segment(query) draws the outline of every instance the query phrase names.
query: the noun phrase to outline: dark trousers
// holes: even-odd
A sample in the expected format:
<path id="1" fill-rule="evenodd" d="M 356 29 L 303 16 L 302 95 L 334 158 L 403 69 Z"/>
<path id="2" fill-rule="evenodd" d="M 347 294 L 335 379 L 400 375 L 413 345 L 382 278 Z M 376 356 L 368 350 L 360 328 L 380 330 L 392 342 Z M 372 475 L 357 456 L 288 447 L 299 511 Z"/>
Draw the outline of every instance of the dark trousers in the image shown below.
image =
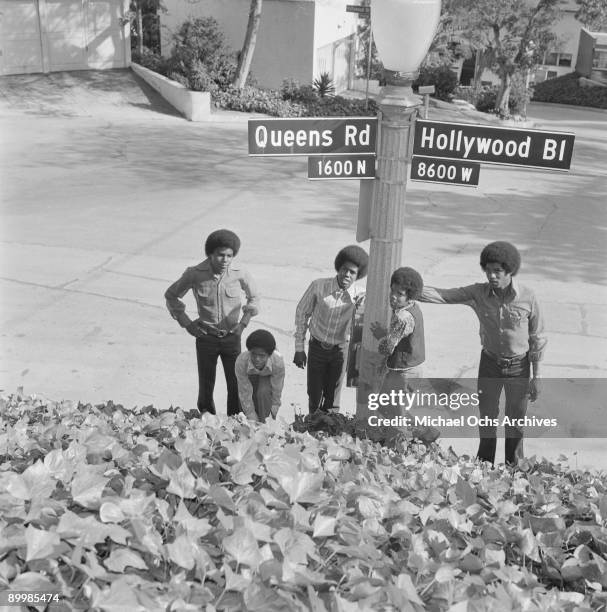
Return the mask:
<path id="1" fill-rule="evenodd" d="M 220 356 L 226 379 L 227 393 L 227 413 L 229 417 L 240 413 L 240 405 L 238 395 L 237 379 L 235 373 L 235 361 L 241 350 L 241 337 L 232 333 L 222 338 L 210 335 L 196 339 L 196 347 L 199 385 L 199 389 L 197 405 L 200 412 L 209 412 L 216 415 L 215 405 L 213 395 L 216 377 L 217 360 Z"/>
<path id="2" fill-rule="evenodd" d="M 499 400 L 503 388 L 505 394 L 505 416 L 512 418 L 523 418 L 527 412 L 530 366 L 527 356 L 507 367 L 502 367 L 491 357 L 483 351 L 481 355 L 478 378 L 479 406 L 480 418 L 486 417 L 492 419 L 499 419 Z M 505 460 L 507 464 L 515 465 L 523 456 L 523 427 L 505 425 Z M 492 425 L 479 425 L 479 432 L 480 442 L 477 456 L 481 459 L 494 463 L 496 451 L 496 427 Z"/>
<path id="3" fill-rule="evenodd" d="M 310 338 L 307 366 L 307 388 L 309 400 L 309 414 L 319 409 L 327 411 L 333 408 L 336 392 L 340 387 L 344 372 L 345 352 L 348 344 L 334 345 L 329 348 L 323 348 L 322 344 L 314 338 Z"/>

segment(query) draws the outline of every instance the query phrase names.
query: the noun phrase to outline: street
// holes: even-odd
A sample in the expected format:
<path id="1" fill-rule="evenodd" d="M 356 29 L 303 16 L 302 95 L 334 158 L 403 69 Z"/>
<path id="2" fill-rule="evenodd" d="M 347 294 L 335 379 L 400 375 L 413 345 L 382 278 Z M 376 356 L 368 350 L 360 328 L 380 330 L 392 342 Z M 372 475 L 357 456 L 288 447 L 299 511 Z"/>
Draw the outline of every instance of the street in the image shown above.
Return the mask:
<path id="1" fill-rule="evenodd" d="M 10 90 L 0 84 L 2 227 L 2 395 L 10 394 L 22 386 L 26 394 L 94 403 L 110 400 L 127 405 L 195 408 L 197 382 L 193 339 L 170 318 L 164 303 L 163 292 L 188 266 L 203 260 L 203 241 L 212 230 L 227 226 L 243 240 L 237 260 L 251 272 L 262 291 L 262 311 L 247 331 L 260 327 L 271 330 L 288 365 L 281 415 L 290 421 L 295 411 L 307 411 L 305 373 L 292 365 L 295 304 L 312 279 L 333 274 L 333 260 L 338 249 L 355 241 L 359 181 L 307 181 L 307 158 L 248 158 L 246 117 L 218 113 L 212 123 L 190 124 L 150 95 L 106 101 L 110 93 L 70 98 L 53 106 L 22 98 L 14 78 Z M 410 183 L 407 190 L 404 264 L 420 270 L 427 284 L 445 288 L 484 280 L 477 259 L 484 244 L 497 239 L 516 243 L 523 256 L 520 281 L 533 286 L 545 310 L 549 343 L 542 371 L 546 378 L 607 378 L 606 256 L 607 112 L 531 104 L 528 116 L 536 128 L 577 134 L 570 172 L 543 171 L 501 166 L 481 166 L 479 188 Z M 427 376 L 475 378 L 479 356 L 478 324 L 471 308 L 424 305 Z M 579 463 L 607 468 L 603 440 L 529 440 L 527 449 L 544 455 L 579 450 Z M 216 396 L 219 413 L 225 414 L 225 386 L 219 372 Z M 343 410 L 354 411 L 354 390 L 344 391 Z M 458 440 L 458 450 L 475 453 L 474 440 Z"/>

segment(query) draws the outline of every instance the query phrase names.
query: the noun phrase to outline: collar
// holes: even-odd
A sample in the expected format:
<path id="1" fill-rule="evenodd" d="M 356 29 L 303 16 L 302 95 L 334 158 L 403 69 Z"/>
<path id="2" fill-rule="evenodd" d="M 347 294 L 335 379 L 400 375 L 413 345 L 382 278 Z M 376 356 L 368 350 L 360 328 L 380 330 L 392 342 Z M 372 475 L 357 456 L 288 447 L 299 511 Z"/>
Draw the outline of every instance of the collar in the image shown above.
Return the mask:
<path id="1" fill-rule="evenodd" d="M 356 285 L 356 281 L 351 284 L 347 289 L 344 290 L 339 286 L 336 275 L 332 280 L 331 289 L 331 293 L 338 291 L 345 291 L 349 296 L 352 301 L 354 301 L 354 299 L 359 292 Z"/>
<path id="2" fill-rule="evenodd" d="M 393 313 L 396 314 L 400 313 L 401 311 L 405 310 L 409 311 L 415 304 L 415 300 L 409 300 L 405 305 L 399 308 L 395 309 L 393 309 Z"/>
<path id="3" fill-rule="evenodd" d="M 517 282 L 514 277 L 513 277 L 509 286 L 508 286 L 504 295 L 506 297 L 512 294 L 513 298 L 517 296 L 519 292 L 519 287 Z M 488 296 L 493 296 L 498 297 L 498 295 L 493 289 L 488 281 L 486 284 L 486 292 Z"/>
<path id="4" fill-rule="evenodd" d="M 259 374 L 265 371 L 272 373 L 273 369 L 273 359 L 275 351 L 271 354 L 266 363 L 264 367 L 259 371 L 253 364 L 250 357 L 250 353 L 251 352 L 247 351 L 247 356 L 248 360 L 247 365 L 247 372 L 250 373 L 250 372 Z"/>
<path id="5" fill-rule="evenodd" d="M 208 272 L 214 275 L 217 274 L 213 271 L 209 257 L 203 261 L 195 266 L 196 270 Z M 233 272 L 237 272 L 241 269 L 236 263 L 235 265 L 233 261 L 224 275 L 228 275 Z"/>

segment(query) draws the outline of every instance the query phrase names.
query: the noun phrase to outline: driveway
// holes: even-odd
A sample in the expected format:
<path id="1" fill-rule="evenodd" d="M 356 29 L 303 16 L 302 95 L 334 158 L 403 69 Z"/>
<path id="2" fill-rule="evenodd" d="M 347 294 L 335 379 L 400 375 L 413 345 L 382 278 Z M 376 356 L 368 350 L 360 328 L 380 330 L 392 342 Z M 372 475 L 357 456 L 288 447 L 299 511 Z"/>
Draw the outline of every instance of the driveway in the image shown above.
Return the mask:
<path id="1" fill-rule="evenodd" d="M 152 88 L 130 70 L 120 70 L 60 72 L 47 74 L 19 75 L 0 77 L 0 111 L 3 115 L 51 117 L 105 117 L 117 115 L 134 119 L 141 118 L 149 120 L 156 114 L 162 115 L 179 116 L 178 112 Z"/>
<path id="2" fill-rule="evenodd" d="M 294 308 L 311 279 L 331 274 L 334 255 L 341 246 L 354 242 L 358 196 L 358 181 L 306 181 L 306 158 L 248 158 L 246 116 L 217 113 L 214 123 L 195 124 L 185 121 L 128 71 L 1 78 L 0 87 L 2 221 L 2 393 L 20 388 L 49 398 L 99 402 L 111 399 L 125 405 L 194 406 L 197 389 L 193 340 L 167 315 L 162 292 L 189 265 L 202 259 L 205 235 L 219 227 L 232 227 L 243 239 L 239 258 L 256 278 L 263 295 L 263 310 L 250 327 L 262 326 L 273 331 L 289 366 L 282 410 L 286 418 L 306 408 L 305 373 L 292 366 Z M 577 132 L 572 171 L 559 173 L 500 167 L 482 167 L 479 189 L 412 183 L 408 186 L 404 262 L 419 269 L 429 285 L 454 286 L 482 280 L 477 257 L 484 243 L 499 238 L 515 241 L 525 257 L 521 278 L 535 287 L 545 307 L 550 342 L 543 375 L 564 378 L 607 378 L 606 255 L 604 195 L 607 191 L 605 115 L 590 111 L 546 113 L 532 107 L 531 113 L 538 127 Z M 477 322 L 465 307 L 425 306 L 428 376 L 475 377 L 479 352 Z M 598 465 L 605 440 L 560 441 L 558 450 L 580 450 L 579 460 Z M 554 440 L 529 440 L 530 451 L 558 455 Z M 217 396 L 220 413 L 224 411 L 225 386 L 218 376 Z M 354 408 L 354 390 L 346 390 L 342 404 L 346 410 Z M 459 450 L 475 452 L 474 440 L 460 440 Z M 545 416 L 554 408 L 545 404 L 537 409 Z M 568 405 L 569 419 L 577 419 Z"/>

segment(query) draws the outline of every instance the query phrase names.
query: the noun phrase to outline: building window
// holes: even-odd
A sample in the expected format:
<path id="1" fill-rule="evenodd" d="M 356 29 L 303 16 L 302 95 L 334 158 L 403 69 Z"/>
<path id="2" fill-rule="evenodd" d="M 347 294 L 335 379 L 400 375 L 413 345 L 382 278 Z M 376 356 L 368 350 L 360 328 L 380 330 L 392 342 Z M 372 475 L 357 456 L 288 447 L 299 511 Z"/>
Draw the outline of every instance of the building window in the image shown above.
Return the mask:
<path id="1" fill-rule="evenodd" d="M 607 69 L 607 50 L 595 50 L 593 58 L 592 67 L 596 69 Z"/>
<path id="2" fill-rule="evenodd" d="M 556 66 L 557 65 L 558 57 L 558 53 L 547 53 L 545 59 L 544 64 L 547 65 L 552 65 Z"/>
<path id="3" fill-rule="evenodd" d="M 546 74 L 546 78 L 547 80 L 550 79 L 555 78 L 558 76 L 558 72 L 556 71 L 549 70 Z"/>
<path id="4" fill-rule="evenodd" d="M 559 55 L 558 64 L 559 66 L 563 66 L 570 67 L 572 64 L 572 54 L 564 53 L 560 53 Z"/>

